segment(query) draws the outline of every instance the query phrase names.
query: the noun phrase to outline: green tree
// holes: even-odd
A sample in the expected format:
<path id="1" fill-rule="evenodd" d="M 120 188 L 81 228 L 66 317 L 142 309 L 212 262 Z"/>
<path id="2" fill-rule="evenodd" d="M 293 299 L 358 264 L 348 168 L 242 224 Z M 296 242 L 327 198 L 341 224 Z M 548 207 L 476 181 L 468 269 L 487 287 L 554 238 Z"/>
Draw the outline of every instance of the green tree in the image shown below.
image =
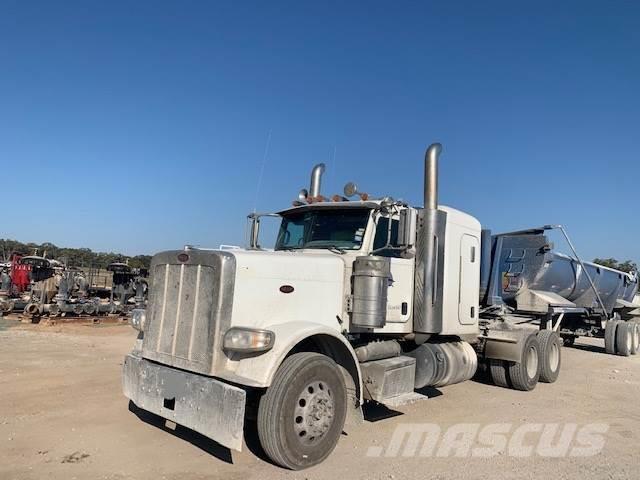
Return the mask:
<path id="1" fill-rule="evenodd" d="M 630 260 L 627 260 L 623 262 L 620 262 L 616 259 L 612 258 L 608 258 L 604 259 L 597 258 L 593 260 L 593 264 L 594 263 L 625 272 L 638 271 L 638 267 L 636 263 Z"/>
<path id="2" fill-rule="evenodd" d="M 148 269 L 150 265 L 151 259 L 152 257 L 148 255 L 138 255 L 129 259 L 129 265 L 133 268 L 144 268 Z"/>

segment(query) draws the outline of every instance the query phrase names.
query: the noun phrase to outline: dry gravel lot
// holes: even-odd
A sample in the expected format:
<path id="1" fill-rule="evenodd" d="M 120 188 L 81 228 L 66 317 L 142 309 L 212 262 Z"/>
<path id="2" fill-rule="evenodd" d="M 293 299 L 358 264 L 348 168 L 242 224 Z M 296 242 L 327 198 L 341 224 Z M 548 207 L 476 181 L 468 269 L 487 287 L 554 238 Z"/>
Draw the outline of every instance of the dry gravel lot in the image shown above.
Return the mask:
<path id="1" fill-rule="evenodd" d="M 127 400 L 121 394 L 120 373 L 122 358 L 134 343 L 134 331 L 126 325 L 23 325 L 0 320 L 0 479 L 254 479 L 286 478 L 295 479 L 346 478 L 388 479 L 553 478 L 640 478 L 639 442 L 640 438 L 640 356 L 626 358 L 604 355 L 601 340 L 580 340 L 575 347 L 563 349 L 563 369 L 558 384 L 540 384 L 534 392 L 524 393 L 502 389 L 475 380 L 441 389 L 440 395 L 399 408 L 394 417 L 377 410 L 369 410 L 365 424 L 347 429 L 331 457 L 321 465 L 302 472 L 288 472 L 270 464 L 260 451 L 253 434 L 248 434 L 247 449 L 232 453 L 200 435 L 180 427 L 171 429 L 156 417 L 129 411 Z M 506 451 L 489 458 L 424 457 L 392 458 L 367 456 L 370 447 L 387 447 L 397 425 L 433 423 L 443 428 L 462 423 L 478 424 L 482 427 L 496 422 L 513 424 L 513 428 L 530 423 L 578 424 L 601 423 L 609 425 L 602 452 L 592 457 L 551 457 L 536 455 L 524 458 L 510 456 Z"/>

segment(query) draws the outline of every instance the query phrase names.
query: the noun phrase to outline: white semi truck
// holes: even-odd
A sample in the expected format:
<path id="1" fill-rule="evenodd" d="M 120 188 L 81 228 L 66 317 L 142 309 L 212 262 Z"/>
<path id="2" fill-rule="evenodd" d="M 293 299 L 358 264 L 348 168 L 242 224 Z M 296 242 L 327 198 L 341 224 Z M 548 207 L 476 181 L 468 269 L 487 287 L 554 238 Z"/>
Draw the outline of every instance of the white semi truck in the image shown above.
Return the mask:
<path id="1" fill-rule="evenodd" d="M 302 469 L 321 462 L 331 453 L 344 429 L 363 420 L 362 407 L 365 401 L 396 405 L 427 386 L 439 387 L 471 379 L 481 363 L 497 385 L 531 391 L 538 381 L 555 382 L 560 370 L 562 340 L 550 322 L 539 321 L 539 330 L 511 321 L 514 308 L 494 302 L 484 305 L 488 285 L 481 285 L 481 265 L 491 266 L 491 237 L 482 245 L 481 223 L 470 215 L 437 203 L 437 163 L 441 147 L 433 143 L 425 154 L 424 207 L 414 207 L 388 197 L 374 200 L 347 183 L 344 196 L 324 197 L 321 193 L 322 163 L 313 169 L 309 191 L 303 189 L 292 207 L 277 213 L 282 221 L 273 251 L 259 248 L 260 215 L 252 215 L 251 238 L 247 249 L 213 250 L 189 248 L 155 254 L 151 266 L 150 294 L 146 310 L 134 310 L 131 322 L 140 331 L 133 351 L 124 359 L 123 392 L 135 405 L 194 430 L 231 449 L 241 449 L 245 419 L 256 418 L 259 438 L 266 454 L 277 464 L 292 469 Z M 526 290 L 529 313 L 519 312 L 519 319 L 542 319 L 541 304 L 549 308 L 554 298 Z M 501 286 L 507 274 L 490 272 Z M 640 338 L 640 330 L 634 327 L 627 335 Z"/>

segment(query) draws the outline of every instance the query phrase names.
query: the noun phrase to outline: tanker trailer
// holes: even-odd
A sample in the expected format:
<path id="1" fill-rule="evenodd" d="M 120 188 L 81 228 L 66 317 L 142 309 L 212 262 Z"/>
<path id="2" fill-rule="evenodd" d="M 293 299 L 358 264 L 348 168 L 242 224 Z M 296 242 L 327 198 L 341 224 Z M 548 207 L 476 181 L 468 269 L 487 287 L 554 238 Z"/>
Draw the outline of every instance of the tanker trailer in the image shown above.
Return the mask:
<path id="1" fill-rule="evenodd" d="M 494 235 L 487 230 L 483 231 L 483 254 L 481 268 L 481 306 L 490 311 L 500 311 L 518 323 L 526 322 L 537 323 L 541 329 L 553 330 L 560 334 L 566 346 L 572 345 L 577 337 L 584 336 L 604 338 L 606 352 L 626 356 L 636 353 L 640 348 L 640 326 L 631 312 L 639 307 L 633 300 L 638 290 L 638 277 L 636 273 L 627 273 L 600 265 L 581 261 L 564 228 L 550 225 L 538 228 Z M 574 254 L 573 257 L 555 251 L 545 232 L 553 229 L 560 230 Z"/>

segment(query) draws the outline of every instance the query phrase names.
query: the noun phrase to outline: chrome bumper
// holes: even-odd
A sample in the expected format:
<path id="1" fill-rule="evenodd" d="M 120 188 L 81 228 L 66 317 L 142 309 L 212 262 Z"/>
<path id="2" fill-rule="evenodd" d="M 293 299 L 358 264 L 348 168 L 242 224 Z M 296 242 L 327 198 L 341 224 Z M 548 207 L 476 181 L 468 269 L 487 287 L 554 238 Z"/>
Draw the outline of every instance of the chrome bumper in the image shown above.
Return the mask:
<path id="1" fill-rule="evenodd" d="M 242 389 L 209 377 L 187 372 L 151 362 L 132 353 L 125 357 L 123 369 L 123 393 L 137 406 L 202 434 L 231 449 L 241 450 L 243 433 L 246 392 Z"/>

